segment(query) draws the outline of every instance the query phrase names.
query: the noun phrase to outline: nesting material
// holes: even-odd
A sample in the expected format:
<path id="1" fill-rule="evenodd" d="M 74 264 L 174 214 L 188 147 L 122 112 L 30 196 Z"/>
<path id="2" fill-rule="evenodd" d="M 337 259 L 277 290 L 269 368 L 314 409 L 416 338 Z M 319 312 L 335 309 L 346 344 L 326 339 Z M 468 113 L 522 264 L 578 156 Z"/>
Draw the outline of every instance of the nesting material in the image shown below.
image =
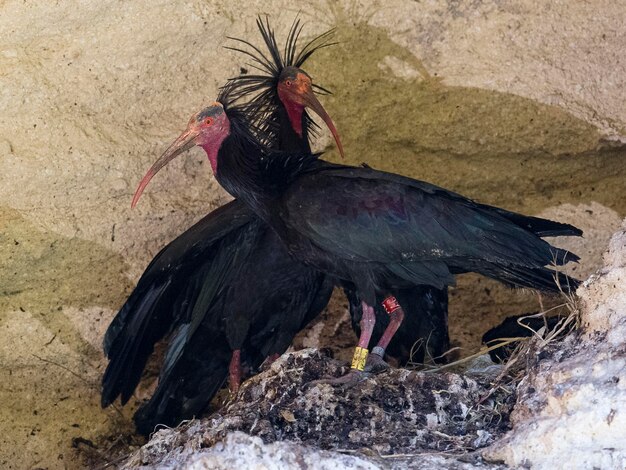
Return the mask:
<path id="1" fill-rule="evenodd" d="M 626 225 L 613 236 L 605 257 L 605 267 L 595 274 L 578 290 L 580 314 L 583 331 L 576 335 L 571 335 L 561 344 L 554 345 L 538 353 L 519 386 L 517 403 L 511 417 L 513 429 L 507 436 L 482 453 L 491 461 L 503 461 L 514 467 L 587 469 L 592 468 L 626 468 Z"/>
<path id="2" fill-rule="evenodd" d="M 506 417 L 511 409 L 511 395 L 504 390 L 489 394 L 489 388 L 470 377 L 452 373 L 430 373 L 395 369 L 369 378 L 354 387 L 346 389 L 325 384 L 306 386 L 309 382 L 327 376 L 338 376 L 346 372 L 344 364 L 326 356 L 318 350 L 308 349 L 283 356 L 266 371 L 245 383 L 237 400 L 209 418 L 189 423 L 176 430 L 163 430 L 156 433 L 151 441 L 132 457 L 126 468 L 174 461 L 181 463 L 195 450 L 213 446 L 235 431 L 242 431 L 261 438 L 264 442 L 291 441 L 326 449 L 391 459 L 402 455 L 467 453 L 488 445 L 495 436 L 508 429 Z"/>

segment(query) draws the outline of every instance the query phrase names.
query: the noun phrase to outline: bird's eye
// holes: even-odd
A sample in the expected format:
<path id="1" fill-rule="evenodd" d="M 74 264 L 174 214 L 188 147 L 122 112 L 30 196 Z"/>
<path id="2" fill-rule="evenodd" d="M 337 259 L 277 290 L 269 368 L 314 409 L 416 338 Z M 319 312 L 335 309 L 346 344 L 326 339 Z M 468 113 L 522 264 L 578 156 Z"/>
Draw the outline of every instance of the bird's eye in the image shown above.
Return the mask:
<path id="1" fill-rule="evenodd" d="M 290 86 L 292 85 L 292 81 L 288 79 L 286 80 L 285 81 L 286 86 Z"/>
<path id="2" fill-rule="evenodd" d="M 212 125 L 214 120 L 212 119 L 214 118 L 209 117 L 205 118 L 205 121 L 204 121 L 206 125 Z"/>

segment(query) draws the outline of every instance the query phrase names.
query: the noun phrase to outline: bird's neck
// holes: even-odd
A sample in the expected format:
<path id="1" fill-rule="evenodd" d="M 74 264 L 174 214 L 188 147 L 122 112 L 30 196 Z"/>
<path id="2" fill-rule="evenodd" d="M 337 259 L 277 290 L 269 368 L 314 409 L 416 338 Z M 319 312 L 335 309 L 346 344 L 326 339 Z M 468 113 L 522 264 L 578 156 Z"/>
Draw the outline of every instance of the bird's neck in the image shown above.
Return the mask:
<path id="1" fill-rule="evenodd" d="M 200 145 L 206 153 L 212 169 L 213 173 L 217 175 L 218 156 L 219 150 L 214 144 L 208 145 Z"/>
<path id="2" fill-rule="evenodd" d="M 278 212 L 278 201 L 282 195 L 298 177 L 307 172 L 314 170 L 325 163 L 309 152 L 293 152 L 273 151 L 261 146 L 247 130 L 235 131 L 224 140 L 217 155 L 215 176 L 222 187 L 232 195 L 246 204 L 263 220 L 277 230 L 281 224 Z"/>
<path id="3" fill-rule="evenodd" d="M 289 121 L 288 127 L 292 129 L 299 138 L 305 140 L 307 136 L 303 134 L 306 129 L 304 125 L 305 108 L 301 105 L 296 103 L 291 102 L 283 103 L 282 104 L 287 113 Z M 285 127 L 281 123 L 281 128 Z"/>
<path id="4" fill-rule="evenodd" d="M 233 196 L 245 203 L 263 219 L 267 219 L 268 203 L 275 195 L 272 187 L 267 182 L 267 176 L 263 168 L 262 162 L 266 158 L 263 148 L 248 139 L 243 139 L 231 134 L 223 142 L 213 161 L 211 154 L 207 151 L 208 156 L 216 178 L 222 187 Z"/>
<path id="5" fill-rule="evenodd" d="M 294 152 L 298 151 L 310 153 L 311 149 L 309 143 L 308 118 L 303 109 L 298 112 L 295 112 L 294 117 L 298 121 L 292 121 L 292 116 L 287 108 L 281 103 L 278 110 L 279 114 L 279 138 L 278 147 L 280 150 Z M 297 125 L 293 125 L 292 122 L 297 122 Z"/>
<path id="6" fill-rule="evenodd" d="M 276 229 L 280 222 L 278 214 L 278 201 L 284 192 L 299 176 L 324 164 L 317 156 L 298 148 L 289 151 L 279 150 L 272 150 L 262 145 L 251 131 L 248 123 L 245 119 L 239 120 L 233 117 L 230 122 L 229 133 L 216 152 L 211 148 L 205 148 L 215 176 L 222 187 L 233 196 L 243 202 L 264 221 Z"/>

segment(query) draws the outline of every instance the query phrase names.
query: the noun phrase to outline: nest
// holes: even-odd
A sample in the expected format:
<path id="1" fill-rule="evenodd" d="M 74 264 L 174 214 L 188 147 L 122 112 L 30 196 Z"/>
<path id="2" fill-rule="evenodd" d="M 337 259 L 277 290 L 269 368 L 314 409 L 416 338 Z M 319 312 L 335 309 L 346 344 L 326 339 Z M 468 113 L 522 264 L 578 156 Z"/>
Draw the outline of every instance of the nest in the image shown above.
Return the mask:
<path id="1" fill-rule="evenodd" d="M 392 460 L 427 454 L 480 459 L 476 451 L 489 445 L 510 429 L 510 416 L 516 401 L 517 387 L 529 371 L 540 361 L 557 353 L 559 340 L 579 322 L 579 310 L 573 296 L 565 296 L 563 304 L 533 316 L 540 319 L 559 310 L 562 318 L 554 328 L 540 327 L 527 337 L 502 338 L 475 354 L 443 366 L 413 364 L 413 369 L 391 369 L 369 377 L 355 386 L 347 388 L 325 384 L 307 385 L 313 381 L 327 377 L 336 377 L 347 373 L 347 365 L 332 358 L 326 350 L 307 349 L 284 355 L 263 372 L 244 383 L 238 395 L 208 418 L 190 421 L 174 429 L 162 429 L 155 433 L 149 443 L 131 456 L 125 468 L 134 468 L 144 465 L 178 465 L 195 452 L 212 447 L 236 431 L 261 438 L 264 443 L 288 441 L 345 453 L 373 456 L 377 459 Z M 509 361 L 496 366 L 488 360 L 487 354 L 494 349 L 503 346 L 511 347 Z"/>

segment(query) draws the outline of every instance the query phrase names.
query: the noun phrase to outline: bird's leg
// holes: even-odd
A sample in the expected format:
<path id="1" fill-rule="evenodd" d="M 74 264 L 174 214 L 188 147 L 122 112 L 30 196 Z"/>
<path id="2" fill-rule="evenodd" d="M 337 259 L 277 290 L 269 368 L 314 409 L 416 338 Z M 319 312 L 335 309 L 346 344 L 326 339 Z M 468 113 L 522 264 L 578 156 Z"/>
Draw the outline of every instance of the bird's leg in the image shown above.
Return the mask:
<path id="1" fill-rule="evenodd" d="M 280 354 L 276 353 L 271 354 L 273 355 L 267 356 L 269 357 L 265 360 L 269 363 L 267 364 L 271 364 L 277 360 L 280 356 Z"/>
<path id="2" fill-rule="evenodd" d="M 230 392 L 233 396 L 237 395 L 241 382 L 242 373 L 241 362 L 241 351 L 242 350 L 238 349 L 233 351 L 233 352 L 229 366 L 229 388 Z"/>
<path id="3" fill-rule="evenodd" d="M 393 295 L 388 295 L 381 304 L 390 317 L 390 321 L 378 343 L 372 350 L 367 362 L 365 369 L 366 372 L 377 372 L 389 368 L 388 364 L 384 360 L 384 355 L 387 347 L 400 326 L 404 318 L 404 312 L 397 300 Z"/>
<path id="4" fill-rule="evenodd" d="M 260 370 L 264 371 L 268 369 L 280 356 L 281 355 L 277 353 L 273 353 L 264 360 L 260 367 Z"/>
<path id="5" fill-rule="evenodd" d="M 322 379 L 311 382 L 310 385 L 314 385 L 320 383 L 327 383 L 333 385 L 340 385 L 348 387 L 355 385 L 365 378 L 364 368 L 367 362 L 368 354 L 368 347 L 375 324 L 376 320 L 374 309 L 362 301 L 362 308 L 363 314 L 360 322 L 361 332 L 358 344 L 355 350 L 351 365 L 350 371 L 345 375 L 341 377 L 328 379 Z"/>
<path id="6" fill-rule="evenodd" d="M 352 362 L 351 369 L 361 372 L 363 371 L 367 360 L 369 343 L 372 335 L 376 320 L 374 308 L 368 305 L 362 300 L 362 317 L 360 323 L 361 332 L 358 344 L 355 350 Z"/>

